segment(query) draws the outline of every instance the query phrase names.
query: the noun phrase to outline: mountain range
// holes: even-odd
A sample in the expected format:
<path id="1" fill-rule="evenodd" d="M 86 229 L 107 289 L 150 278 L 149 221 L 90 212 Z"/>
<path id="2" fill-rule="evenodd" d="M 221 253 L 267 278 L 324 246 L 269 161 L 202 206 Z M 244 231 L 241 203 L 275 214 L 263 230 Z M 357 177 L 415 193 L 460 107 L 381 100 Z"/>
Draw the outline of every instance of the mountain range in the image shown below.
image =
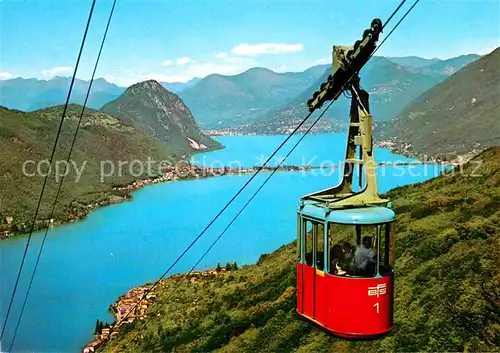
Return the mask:
<path id="1" fill-rule="evenodd" d="M 443 75 L 450 76 L 468 64 L 479 59 L 481 56 L 474 54 L 468 54 L 449 59 L 436 61 L 429 65 L 417 66 L 408 65 L 406 66 L 409 71 L 433 75 Z"/>
<path id="2" fill-rule="evenodd" d="M 448 77 L 449 70 L 443 70 L 443 67 L 461 68 L 467 64 L 469 60 L 474 60 L 475 56 L 460 57 L 448 60 L 440 67 L 441 61 L 432 63 L 426 67 L 421 67 L 417 70 L 412 67 L 405 67 L 395 63 L 386 58 L 374 56 L 365 66 L 360 73 L 361 85 L 370 95 L 370 109 L 375 121 L 387 121 L 396 115 L 414 99 L 427 90 Z M 298 96 L 282 107 L 271 111 L 265 116 L 242 125 L 238 130 L 244 132 L 269 133 L 287 133 L 297 126 L 307 113 L 306 103 L 326 80 L 331 73 L 331 69 L 327 68 L 318 80 Z M 350 102 L 348 98 L 341 96 L 326 112 L 317 129 L 324 131 L 335 131 L 345 129 L 344 125 L 348 118 Z M 306 124 L 300 131 L 307 129 Z"/>
<path id="3" fill-rule="evenodd" d="M 6 80 L 0 80 L 0 105 L 13 109 L 25 111 L 32 111 L 58 105 L 63 105 L 66 100 L 71 81 L 71 77 L 63 77 L 57 76 L 49 80 L 40 80 L 33 78 L 17 78 Z M 93 83 L 87 106 L 93 109 L 98 109 L 105 104 L 121 95 L 126 89 L 126 87 L 121 87 L 109 82 L 102 78 L 97 78 Z M 71 104 L 83 104 L 89 85 L 89 81 L 78 79 L 75 80 L 70 101 Z M 187 82 L 160 82 L 162 86 L 166 88 L 173 93 L 177 93 L 195 85 L 202 79 L 195 78 Z"/>
<path id="4" fill-rule="evenodd" d="M 172 83 L 160 82 L 162 86 L 172 92 L 177 93 L 190 109 L 198 123 L 203 129 L 242 128 L 241 132 L 279 132 L 285 131 L 287 125 L 291 126 L 303 115 L 306 102 L 328 75 L 331 70 L 331 65 L 316 65 L 302 72 L 291 72 L 279 73 L 263 68 L 252 68 L 240 74 L 231 76 L 215 74 L 202 78 L 195 78 L 185 83 L 176 82 Z M 362 79 L 365 87 L 373 92 L 372 98 L 377 121 L 387 120 L 402 109 L 410 100 L 479 56 L 473 54 L 445 60 L 412 57 L 392 58 L 374 57 L 364 69 Z M 56 77 L 50 80 L 27 79 L 19 78 L 0 81 L 0 104 L 9 108 L 30 111 L 55 105 L 64 104 L 71 80 L 67 77 Z M 126 90 L 101 78 L 94 81 L 87 107 L 98 109 L 105 104 L 121 95 Z M 346 116 L 345 108 L 348 104 L 347 100 L 341 98 L 331 109 L 322 122 L 325 129 L 335 129 L 336 120 Z M 76 79 L 70 102 L 82 104 L 88 87 L 88 81 Z"/>
<path id="5" fill-rule="evenodd" d="M 395 150 L 406 154 L 439 156 L 448 159 L 452 159 L 458 156 L 483 149 L 500 143 L 500 47 L 489 54 L 469 64 L 413 101 L 395 118 L 385 124 L 380 124 L 376 131 L 377 139 L 390 139 L 395 145 Z"/>
<path id="6" fill-rule="evenodd" d="M 301 93 L 307 87 L 318 79 L 325 69 L 324 65 L 308 68 L 303 72 L 278 73 L 268 69 L 256 67 L 237 75 L 228 76 L 216 74 L 207 76 L 194 86 L 183 91 L 179 95 L 190 108 L 197 119 L 201 127 L 206 128 L 231 127 L 245 120 L 252 120 L 285 103 L 291 98 Z"/>
<path id="7" fill-rule="evenodd" d="M 71 78 L 65 77 L 54 77 L 53 79 L 47 80 L 40 80 L 32 78 L 27 79 L 21 78 L 0 81 L 0 105 L 13 109 L 25 111 L 32 111 L 43 108 L 64 104 L 66 100 L 71 81 Z M 98 109 L 104 104 L 118 97 L 126 89 L 108 82 L 102 78 L 98 78 L 93 82 L 91 91 L 87 105 L 89 108 Z M 90 81 L 86 81 L 79 79 L 75 79 L 70 103 L 83 105 Z"/>

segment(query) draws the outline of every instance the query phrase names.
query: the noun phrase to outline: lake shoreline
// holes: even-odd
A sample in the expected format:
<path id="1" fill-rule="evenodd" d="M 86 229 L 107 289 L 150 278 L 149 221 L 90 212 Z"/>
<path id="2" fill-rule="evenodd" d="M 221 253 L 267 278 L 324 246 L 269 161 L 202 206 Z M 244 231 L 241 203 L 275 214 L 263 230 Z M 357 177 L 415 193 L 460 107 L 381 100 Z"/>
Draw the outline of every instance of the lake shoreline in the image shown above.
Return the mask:
<path id="1" fill-rule="evenodd" d="M 426 164 L 441 163 L 455 166 L 466 163 L 475 156 L 488 147 L 471 150 L 469 153 L 458 155 L 452 160 L 443 159 L 438 154 L 432 155 L 428 155 L 417 152 L 411 150 L 411 145 L 409 144 L 400 143 L 399 148 L 394 138 L 389 138 L 378 141 L 374 141 L 374 146 L 388 149 L 395 154 L 401 155 L 410 158 L 414 158 Z M 203 132 L 209 136 L 244 136 L 267 135 L 278 135 L 287 136 L 288 134 L 278 132 L 270 133 L 258 133 L 238 131 L 239 130 L 225 129 L 220 130 L 214 129 L 208 129 Z M 340 133 L 344 131 L 332 131 L 327 130 L 323 131 L 310 132 L 311 135 L 325 134 Z"/>
<path id="2" fill-rule="evenodd" d="M 184 163 L 176 166 L 167 167 L 162 175 L 135 180 L 129 183 L 121 185 L 114 185 L 109 190 L 92 193 L 102 195 L 103 199 L 99 201 L 91 203 L 82 203 L 75 199 L 69 206 L 71 212 L 64 218 L 55 218 L 42 220 L 35 222 L 34 232 L 41 231 L 57 226 L 84 220 L 92 210 L 102 207 L 132 200 L 132 192 L 136 191 L 146 186 L 165 182 L 195 180 L 227 175 L 232 175 L 253 174 L 259 167 L 255 166 L 250 168 L 234 168 L 230 167 L 220 168 L 216 168 L 201 166 L 197 166 L 190 163 Z M 16 237 L 20 237 L 29 233 L 29 231 L 20 231 L 4 230 L 0 232 L 0 241 Z M 278 168 L 279 171 L 305 171 L 313 169 L 315 167 L 303 166 L 283 166 Z M 267 166 L 262 169 L 264 171 L 271 171 L 276 168 Z M 87 196 L 91 194 L 80 195 Z"/>
<path id="3" fill-rule="evenodd" d="M 167 167 L 162 175 L 136 180 L 126 184 L 112 186 L 108 191 L 98 191 L 93 194 L 99 194 L 104 198 L 96 202 L 90 203 L 84 203 L 74 200 L 69 207 L 73 210 L 64 218 L 54 218 L 37 221 L 33 232 L 42 231 L 57 226 L 84 220 L 92 210 L 102 207 L 129 201 L 132 201 L 132 192 L 136 191 L 148 185 L 174 181 L 181 181 L 196 180 L 219 176 L 251 174 L 255 173 L 259 169 L 259 165 L 247 168 L 239 167 L 228 167 L 220 168 L 201 166 L 189 163 L 184 163 L 171 167 Z M 334 165 L 305 166 L 285 165 L 278 167 L 278 171 L 308 171 L 320 169 L 334 169 L 339 167 Z M 439 164 L 454 165 L 440 160 L 423 162 L 419 160 L 414 162 L 379 162 L 376 166 L 395 166 L 426 165 Z M 29 231 L 20 231 L 4 230 L 0 232 L 0 241 L 16 237 L 20 237 L 29 233 Z M 261 171 L 270 172 L 277 168 L 271 166 L 265 166 Z M 379 147 L 389 148 L 385 144 Z M 89 194 L 79 196 L 88 196 Z"/>

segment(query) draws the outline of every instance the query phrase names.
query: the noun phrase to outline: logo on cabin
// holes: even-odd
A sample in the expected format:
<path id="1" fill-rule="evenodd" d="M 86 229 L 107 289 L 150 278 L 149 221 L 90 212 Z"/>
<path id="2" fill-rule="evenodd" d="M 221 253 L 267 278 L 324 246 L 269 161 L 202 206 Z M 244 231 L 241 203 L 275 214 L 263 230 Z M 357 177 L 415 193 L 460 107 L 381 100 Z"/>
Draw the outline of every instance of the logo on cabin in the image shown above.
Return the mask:
<path id="1" fill-rule="evenodd" d="M 375 287 L 368 287 L 368 296 L 376 296 L 377 298 L 381 295 L 386 295 L 387 291 L 387 287 L 386 284 L 380 284 Z"/>

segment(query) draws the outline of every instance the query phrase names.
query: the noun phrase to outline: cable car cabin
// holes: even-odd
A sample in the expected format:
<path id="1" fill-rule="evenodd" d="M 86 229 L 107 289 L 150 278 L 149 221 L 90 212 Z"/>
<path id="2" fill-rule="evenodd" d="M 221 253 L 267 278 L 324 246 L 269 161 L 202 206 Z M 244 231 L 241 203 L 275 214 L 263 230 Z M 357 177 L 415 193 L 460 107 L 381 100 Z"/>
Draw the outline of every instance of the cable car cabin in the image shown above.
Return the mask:
<path id="1" fill-rule="evenodd" d="M 389 332 L 393 326 L 393 270 L 390 260 L 391 223 L 395 220 L 395 213 L 389 208 L 377 206 L 370 206 L 340 209 L 325 213 L 325 208 L 307 201 L 298 211 L 298 248 L 299 260 L 297 266 L 297 312 L 303 317 L 312 321 L 333 334 L 347 338 L 374 338 Z M 372 259 L 363 263 L 366 258 L 366 248 L 370 248 L 374 255 Z M 347 243 L 351 244 L 357 253 L 352 257 L 353 253 L 348 251 Z M 371 238 L 371 245 L 366 241 Z"/>
<path id="2" fill-rule="evenodd" d="M 350 91 L 351 101 L 346 149 L 342 179 L 338 185 L 303 196 L 298 213 L 297 313 L 335 335 L 347 338 L 375 338 L 389 332 L 393 326 L 393 271 L 390 254 L 391 224 L 395 219 L 395 214 L 390 208 L 390 201 L 378 195 L 376 175 L 376 163 L 374 155 L 372 117 L 370 113 L 369 94 L 361 87 L 358 73 L 373 54 L 383 25 L 379 19 L 373 19 L 370 28 L 363 32 L 363 39 L 355 43 L 353 47 L 334 46 L 332 52 L 332 73 L 307 103 L 308 108 L 311 113 L 322 106 L 328 100 L 335 100 L 343 93 Z M 355 169 L 357 169 L 359 190 L 355 191 L 353 187 Z"/>

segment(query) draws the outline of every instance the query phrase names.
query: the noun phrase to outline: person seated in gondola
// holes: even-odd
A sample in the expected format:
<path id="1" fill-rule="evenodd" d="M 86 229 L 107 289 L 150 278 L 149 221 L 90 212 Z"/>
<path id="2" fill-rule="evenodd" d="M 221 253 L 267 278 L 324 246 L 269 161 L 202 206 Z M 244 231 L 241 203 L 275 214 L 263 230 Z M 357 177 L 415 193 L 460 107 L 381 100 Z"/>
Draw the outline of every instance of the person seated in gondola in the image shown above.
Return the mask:
<path id="1" fill-rule="evenodd" d="M 354 250 L 352 246 L 349 242 L 345 242 L 342 248 L 345 260 L 344 264 L 343 269 L 349 273 L 355 272 L 354 271 Z"/>
<path id="2" fill-rule="evenodd" d="M 371 237 L 365 235 L 362 239 L 362 244 L 358 246 L 354 255 L 354 267 L 357 275 L 371 275 L 370 270 L 373 266 L 372 265 L 375 254 L 371 248 L 372 246 L 372 242 Z"/>
<path id="3" fill-rule="evenodd" d="M 342 270 L 342 264 L 345 263 L 345 259 L 344 254 L 342 250 L 342 248 L 338 243 L 331 248 L 330 255 L 330 272 L 334 274 L 345 274 L 345 271 Z"/>

